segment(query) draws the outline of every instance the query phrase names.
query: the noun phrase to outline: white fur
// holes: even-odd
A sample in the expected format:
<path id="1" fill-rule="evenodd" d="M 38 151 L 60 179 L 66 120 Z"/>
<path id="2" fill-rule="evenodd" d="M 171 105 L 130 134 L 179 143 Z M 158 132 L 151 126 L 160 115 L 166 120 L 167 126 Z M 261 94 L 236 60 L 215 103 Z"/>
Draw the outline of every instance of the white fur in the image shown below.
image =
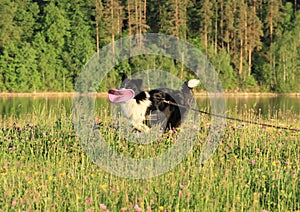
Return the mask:
<path id="1" fill-rule="evenodd" d="M 189 88 L 193 88 L 197 86 L 200 82 L 200 80 L 196 79 L 192 79 L 190 80 L 189 80 L 187 84 Z"/>
<path id="2" fill-rule="evenodd" d="M 147 132 L 149 131 L 149 127 L 142 122 L 146 119 L 145 118 L 147 108 L 151 105 L 151 101 L 149 100 L 150 96 L 148 92 L 146 92 L 146 97 L 148 98 L 144 100 L 139 102 L 138 104 L 136 101 L 136 99 L 131 99 L 125 102 L 122 102 L 121 104 L 121 108 L 123 112 L 126 117 L 130 122 L 133 126 L 135 128 L 143 132 Z"/>

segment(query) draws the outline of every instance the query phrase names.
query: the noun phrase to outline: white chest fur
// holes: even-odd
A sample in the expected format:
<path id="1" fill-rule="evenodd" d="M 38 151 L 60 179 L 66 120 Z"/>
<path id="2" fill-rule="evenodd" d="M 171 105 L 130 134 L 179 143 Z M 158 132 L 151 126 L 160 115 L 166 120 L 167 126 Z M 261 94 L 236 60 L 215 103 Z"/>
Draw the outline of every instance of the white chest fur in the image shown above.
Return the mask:
<path id="1" fill-rule="evenodd" d="M 139 103 L 136 102 L 136 99 L 131 99 L 127 101 L 122 103 L 121 104 L 121 108 L 123 112 L 126 117 L 136 129 L 146 132 L 150 129 L 142 122 L 146 119 L 145 118 L 147 108 L 151 105 L 151 101 L 148 99 L 142 100 L 144 101 L 139 101 Z"/>

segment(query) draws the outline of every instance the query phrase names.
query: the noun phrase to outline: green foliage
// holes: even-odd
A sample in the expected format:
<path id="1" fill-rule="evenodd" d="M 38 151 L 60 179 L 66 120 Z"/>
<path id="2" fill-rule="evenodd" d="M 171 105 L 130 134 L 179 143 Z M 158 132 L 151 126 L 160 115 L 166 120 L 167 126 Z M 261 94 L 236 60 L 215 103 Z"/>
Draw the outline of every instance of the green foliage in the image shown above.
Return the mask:
<path id="1" fill-rule="evenodd" d="M 299 76 L 299 3 L 292 1 L 269 0 L 247 1 L 218 0 L 184 1 L 169 0 L 157 1 L 152 0 L 144 1 L 128 1 L 112 0 L 82 1 L 76 0 L 71 3 L 66 0 L 56 1 L 2 0 L 0 4 L 0 91 L 16 92 L 45 91 L 72 91 L 79 73 L 95 52 L 107 44 L 128 35 L 147 32 L 164 33 L 178 37 L 197 46 L 207 55 L 220 77 L 226 90 L 244 89 L 257 91 L 258 86 L 261 91 L 288 92 L 294 92 L 300 89 L 297 80 Z M 103 91 L 116 84 L 118 72 L 123 71 L 121 67 L 130 72 L 134 72 L 146 68 L 150 69 L 161 68 L 182 79 L 191 77 L 184 66 L 175 61 L 146 57 L 123 62 L 120 66 L 116 66 L 111 74 L 105 77 L 105 83 L 98 89 Z M 166 47 L 166 51 L 181 54 L 180 48 L 172 47 Z M 182 55 L 183 59 L 189 55 Z"/>

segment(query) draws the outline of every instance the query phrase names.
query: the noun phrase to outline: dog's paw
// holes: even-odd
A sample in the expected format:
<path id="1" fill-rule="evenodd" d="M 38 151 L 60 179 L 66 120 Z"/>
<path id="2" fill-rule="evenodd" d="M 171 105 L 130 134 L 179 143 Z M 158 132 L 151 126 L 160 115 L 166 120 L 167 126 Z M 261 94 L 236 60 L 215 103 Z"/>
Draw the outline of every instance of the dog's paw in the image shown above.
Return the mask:
<path id="1" fill-rule="evenodd" d="M 151 130 L 150 129 L 147 125 L 142 124 L 140 125 L 134 125 L 134 128 L 141 132 L 147 133 Z"/>
<path id="2" fill-rule="evenodd" d="M 190 80 L 189 80 L 187 84 L 189 88 L 193 88 L 199 85 L 200 81 L 201 80 L 196 79 L 192 79 Z"/>

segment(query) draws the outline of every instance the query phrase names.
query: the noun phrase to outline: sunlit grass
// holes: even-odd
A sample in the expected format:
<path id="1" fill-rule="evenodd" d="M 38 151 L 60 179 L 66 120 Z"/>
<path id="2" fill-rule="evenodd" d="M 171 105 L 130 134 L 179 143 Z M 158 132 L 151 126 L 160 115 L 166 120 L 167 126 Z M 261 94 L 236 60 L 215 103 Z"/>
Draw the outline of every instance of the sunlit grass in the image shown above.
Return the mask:
<path id="1" fill-rule="evenodd" d="M 198 141 L 185 160 L 173 169 L 163 175 L 145 180 L 126 179 L 109 174 L 97 166 L 86 156 L 77 139 L 76 134 L 73 129 L 71 119 L 61 107 L 60 111 L 45 112 L 42 108 L 33 114 L 21 118 L 11 117 L 1 121 L 0 140 L 0 209 L 4 211 L 47 211 L 151 211 L 289 211 L 296 211 L 300 209 L 299 196 L 299 165 L 300 133 L 280 130 L 253 125 L 245 125 L 229 121 L 227 127 L 216 153 L 202 167 L 199 163 L 199 156 L 208 134 L 209 128 L 209 117 L 201 116 L 202 122 L 198 129 Z M 110 118 L 104 112 L 101 116 L 102 125 L 100 129 L 107 141 L 113 148 L 126 156 L 142 158 L 162 153 L 176 141 L 176 133 L 170 134 L 149 145 L 129 143 L 119 135 L 117 130 L 110 128 L 111 122 Z M 233 111 L 228 111 L 230 115 L 251 120 L 255 119 L 270 123 L 280 124 L 287 126 L 299 127 L 298 118 L 294 115 L 286 116 L 280 120 L 264 120 L 249 110 L 241 114 L 237 114 Z"/>

